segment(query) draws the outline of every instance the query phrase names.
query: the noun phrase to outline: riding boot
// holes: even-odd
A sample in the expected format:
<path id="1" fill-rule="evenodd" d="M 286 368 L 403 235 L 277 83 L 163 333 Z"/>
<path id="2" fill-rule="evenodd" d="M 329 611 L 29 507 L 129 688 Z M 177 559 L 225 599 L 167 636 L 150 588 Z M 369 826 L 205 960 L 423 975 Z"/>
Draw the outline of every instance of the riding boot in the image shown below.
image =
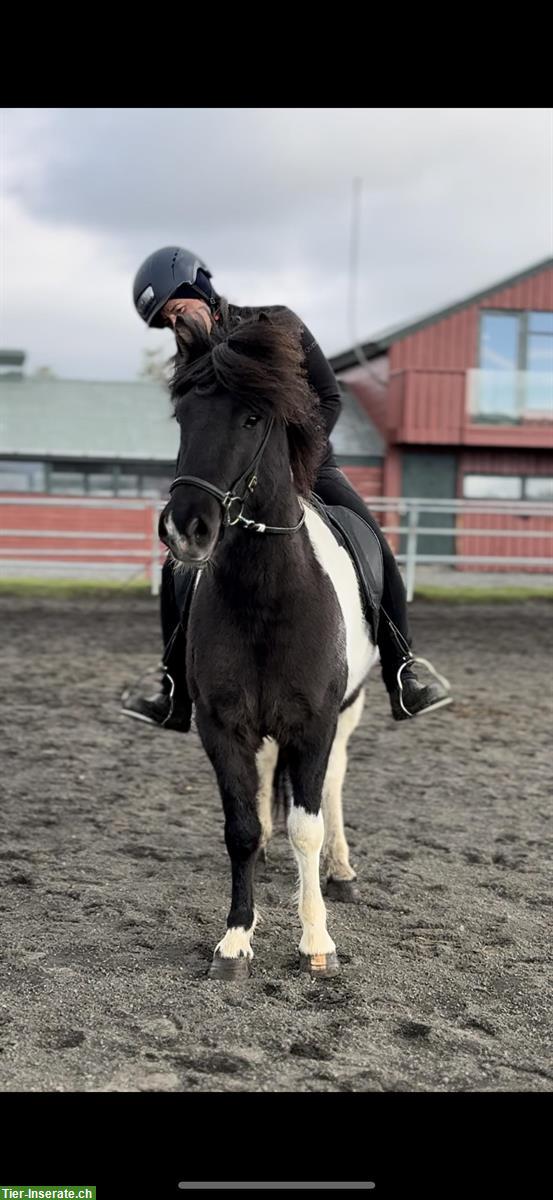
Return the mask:
<path id="1" fill-rule="evenodd" d="M 395 721 L 403 721 L 436 710 L 452 703 L 447 680 L 437 674 L 432 666 L 423 659 L 418 659 L 411 654 L 410 645 L 405 642 L 389 624 L 386 617 L 382 612 L 380 620 L 378 638 L 383 680 L 389 695 L 392 715 Z M 416 662 L 421 662 L 428 666 L 436 681 L 426 685 L 419 683 L 415 669 Z"/>
<path id="2" fill-rule="evenodd" d="M 122 714 L 166 729 L 186 733 L 191 728 L 192 703 L 188 691 L 186 676 L 186 653 L 188 620 L 195 576 L 192 571 L 179 575 L 179 587 L 175 589 L 181 612 L 180 619 L 167 644 L 159 670 L 161 674 L 157 691 L 149 697 L 138 694 L 131 696 L 128 690 L 123 696 Z"/>

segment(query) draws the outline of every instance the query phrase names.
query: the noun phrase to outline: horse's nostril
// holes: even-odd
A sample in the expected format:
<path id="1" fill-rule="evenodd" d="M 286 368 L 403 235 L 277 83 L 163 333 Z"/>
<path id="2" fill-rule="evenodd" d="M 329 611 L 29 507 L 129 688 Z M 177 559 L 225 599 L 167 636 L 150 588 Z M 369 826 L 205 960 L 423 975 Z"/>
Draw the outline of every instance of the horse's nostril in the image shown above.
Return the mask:
<path id="1" fill-rule="evenodd" d="M 201 517 L 195 517 L 188 525 L 186 531 L 187 537 L 195 542 L 198 546 L 202 546 L 209 540 L 210 532 L 206 524 Z"/>

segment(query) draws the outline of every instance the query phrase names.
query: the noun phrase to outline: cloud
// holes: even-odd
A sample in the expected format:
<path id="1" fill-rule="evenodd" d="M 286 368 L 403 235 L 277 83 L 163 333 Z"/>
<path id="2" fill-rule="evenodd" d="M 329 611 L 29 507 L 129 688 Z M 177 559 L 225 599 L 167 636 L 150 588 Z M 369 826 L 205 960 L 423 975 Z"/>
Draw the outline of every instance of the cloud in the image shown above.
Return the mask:
<path id="1" fill-rule="evenodd" d="M 363 178 L 357 324 L 360 337 L 458 298 L 551 253 L 551 115 L 546 109 L 12 109 L 5 112 L 7 180 L 7 318 L 4 337 L 65 373 L 107 378 L 133 377 L 139 365 L 143 346 L 171 345 L 170 337 L 141 327 L 129 301 L 132 278 L 141 260 L 157 246 L 173 243 L 188 245 L 210 264 L 218 289 L 239 303 L 286 303 L 299 311 L 329 354 L 352 344 L 348 320 L 348 284 L 352 178 Z"/>

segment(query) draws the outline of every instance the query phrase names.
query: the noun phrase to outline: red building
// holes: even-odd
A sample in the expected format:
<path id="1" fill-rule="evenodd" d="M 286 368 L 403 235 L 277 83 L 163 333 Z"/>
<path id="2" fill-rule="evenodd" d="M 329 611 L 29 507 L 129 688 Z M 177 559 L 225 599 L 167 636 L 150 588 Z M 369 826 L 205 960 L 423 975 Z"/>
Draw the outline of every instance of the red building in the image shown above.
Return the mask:
<path id="1" fill-rule="evenodd" d="M 547 259 L 468 298 L 416 321 L 386 331 L 356 349 L 337 355 L 330 361 L 343 387 L 352 392 L 386 443 L 378 482 L 371 471 L 371 495 L 451 499 L 553 500 L 553 259 Z M 549 539 L 485 538 L 450 536 L 425 537 L 424 549 L 429 553 L 490 554 L 540 556 L 550 552 Z M 545 517 L 470 516 L 471 528 L 498 528 L 547 530 Z M 439 518 L 455 528 L 456 517 Z M 467 518 L 457 518 L 457 529 L 467 523 Z"/>

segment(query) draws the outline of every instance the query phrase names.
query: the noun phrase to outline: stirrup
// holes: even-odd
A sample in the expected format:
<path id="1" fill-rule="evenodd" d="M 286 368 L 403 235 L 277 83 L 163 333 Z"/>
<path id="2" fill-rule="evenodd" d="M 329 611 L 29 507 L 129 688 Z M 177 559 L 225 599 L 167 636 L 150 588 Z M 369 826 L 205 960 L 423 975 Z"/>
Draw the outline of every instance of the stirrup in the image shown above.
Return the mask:
<path id="1" fill-rule="evenodd" d="M 401 678 L 402 673 L 406 667 L 411 667 L 418 663 L 426 667 L 430 672 L 449 693 L 451 689 L 450 684 L 446 677 L 439 673 L 426 658 L 416 656 L 412 656 L 405 659 L 399 668 L 396 676 L 398 685 L 400 706 L 407 716 L 412 718 L 413 714 L 406 708 L 403 702 L 403 684 Z"/>
<path id="2" fill-rule="evenodd" d="M 174 703 L 175 683 L 164 663 L 162 662 L 156 666 L 147 669 L 141 673 L 132 689 L 126 686 L 121 693 L 121 701 L 124 706 L 130 698 L 132 692 L 140 693 L 142 683 L 146 678 L 156 675 L 159 679 L 160 674 L 169 679 L 170 683 L 169 699 L 170 707 L 168 715 L 162 723 L 164 725 L 172 717 L 174 708 Z"/>

